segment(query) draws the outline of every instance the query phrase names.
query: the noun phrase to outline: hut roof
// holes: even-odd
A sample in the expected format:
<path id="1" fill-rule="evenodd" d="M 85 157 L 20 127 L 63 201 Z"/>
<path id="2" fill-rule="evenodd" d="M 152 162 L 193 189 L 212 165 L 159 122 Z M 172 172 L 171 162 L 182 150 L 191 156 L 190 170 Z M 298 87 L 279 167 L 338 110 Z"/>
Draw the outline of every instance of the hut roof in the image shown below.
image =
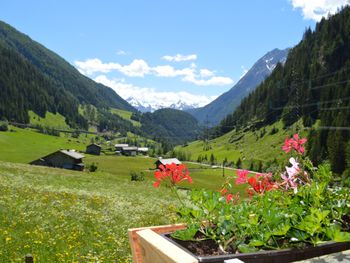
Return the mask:
<path id="1" fill-rule="evenodd" d="M 162 159 L 164 158 L 158 160 L 161 164 L 166 165 L 166 164 L 170 164 L 174 163 L 178 165 L 182 163 L 176 158 L 174 158 Z"/>
<path id="2" fill-rule="evenodd" d="M 120 147 L 120 148 L 124 147 L 128 147 L 130 145 L 126 144 L 115 144 L 115 147 Z"/>
<path id="3" fill-rule="evenodd" d="M 95 146 L 101 148 L 101 146 L 97 144 L 93 143 L 89 145 L 86 147 Z"/>
<path id="4" fill-rule="evenodd" d="M 60 150 L 60 152 L 71 157 L 75 159 L 80 159 L 85 157 L 85 156 L 73 150 Z"/>
<path id="5" fill-rule="evenodd" d="M 136 147 L 123 147 L 123 151 L 136 151 L 139 149 Z"/>

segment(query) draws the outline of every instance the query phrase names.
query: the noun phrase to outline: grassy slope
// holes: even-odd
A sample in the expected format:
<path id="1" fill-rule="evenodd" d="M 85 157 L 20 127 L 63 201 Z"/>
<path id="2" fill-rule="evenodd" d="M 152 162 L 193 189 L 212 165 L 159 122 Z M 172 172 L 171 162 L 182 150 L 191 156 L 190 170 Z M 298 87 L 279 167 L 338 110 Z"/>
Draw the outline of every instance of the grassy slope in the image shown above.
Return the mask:
<path id="1" fill-rule="evenodd" d="M 117 114 L 118 115 L 124 119 L 130 121 L 134 126 L 139 127 L 141 126 L 141 123 L 137 121 L 131 119 L 132 113 L 132 112 L 124 110 L 118 109 L 111 109 L 111 111 L 113 114 Z"/>
<path id="2" fill-rule="evenodd" d="M 246 161 L 246 163 L 253 159 L 255 160 L 268 161 L 277 158 L 277 160 L 286 158 L 281 150 L 285 137 L 292 135 L 295 130 L 295 128 L 284 130 L 282 128 L 282 123 L 279 122 L 273 125 L 265 127 L 266 134 L 262 137 L 259 137 L 263 129 L 258 130 L 254 132 L 250 131 L 242 133 L 242 131 L 238 132 L 232 131 L 218 138 L 211 140 L 209 144 L 211 149 L 204 151 L 204 141 L 196 141 L 185 147 L 177 147 L 177 149 L 191 153 L 191 159 L 196 161 L 199 155 L 207 155 L 209 161 L 210 154 L 214 154 L 218 163 L 222 163 L 225 157 L 230 161 L 236 162 L 238 158 Z M 272 135 L 270 133 L 273 127 L 278 128 L 278 132 Z M 306 135 L 306 131 L 302 131 L 300 135 L 304 136 Z"/>
<path id="3" fill-rule="evenodd" d="M 41 125 L 41 126 L 59 129 L 69 129 L 69 127 L 65 121 L 65 117 L 58 113 L 54 114 L 49 112 L 46 112 L 45 118 L 42 118 L 36 114 L 32 111 L 29 111 L 30 123 L 33 124 Z"/>
<path id="4" fill-rule="evenodd" d="M 62 148 L 67 149 L 74 149 L 84 151 L 86 144 L 81 139 L 77 139 L 61 137 L 50 136 L 42 134 L 26 129 L 22 129 L 11 127 L 12 132 L 0 132 L 0 160 L 14 162 L 27 163 L 38 158 L 46 155 Z"/>

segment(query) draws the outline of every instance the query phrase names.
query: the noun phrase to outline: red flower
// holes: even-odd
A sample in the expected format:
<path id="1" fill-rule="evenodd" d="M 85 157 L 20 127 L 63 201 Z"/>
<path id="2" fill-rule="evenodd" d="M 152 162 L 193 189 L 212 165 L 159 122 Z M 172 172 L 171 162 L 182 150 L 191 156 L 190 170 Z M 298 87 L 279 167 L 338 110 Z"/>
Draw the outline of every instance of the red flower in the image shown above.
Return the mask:
<path id="1" fill-rule="evenodd" d="M 189 175 L 189 174 L 188 170 L 184 164 L 177 165 L 174 163 L 170 163 L 172 164 L 161 165 L 159 166 L 159 170 L 155 171 L 154 175 L 157 181 L 153 184 L 155 188 L 156 187 L 159 187 L 161 181 L 166 180 L 164 179 L 169 178 L 172 185 L 174 185 L 182 181 L 186 180 L 190 183 L 192 183 L 192 179 Z"/>
<path id="2" fill-rule="evenodd" d="M 238 177 L 235 182 L 237 184 L 243 184 L 247 182 L 247 176 L 249 172 L 248 170 L 237 170 L 237 175 Z"/>
<path id="3" fill-rule="evenodd" d="M 222 188 L 224 189 L 220 190 L 221 195 L 224 196 L 227 192 L 228 190 L 226 188 Z"/>
<path id="4" fill-rule="evenodd" d="M 270 190 L 278 188 L 278 186 L 274 183 L 271 180 L 271 174 L 258 174 L 255 176 L 253 176 L 248 179 L 248 183 L 249 183 L 251 187 L 250 189 L 255 191 L 256 193 L 261 194 L 265 192 L 266 191 L 270 191 Z M 248 192 L 249 197 L 250 196 L 252 192 Z"/>
<path id="5" fill-rule="evenodd" d="M 233 199 L 233 195 L 231 193 L 227 195 L 226 198 L 226 202 L 228 203 Z"/>

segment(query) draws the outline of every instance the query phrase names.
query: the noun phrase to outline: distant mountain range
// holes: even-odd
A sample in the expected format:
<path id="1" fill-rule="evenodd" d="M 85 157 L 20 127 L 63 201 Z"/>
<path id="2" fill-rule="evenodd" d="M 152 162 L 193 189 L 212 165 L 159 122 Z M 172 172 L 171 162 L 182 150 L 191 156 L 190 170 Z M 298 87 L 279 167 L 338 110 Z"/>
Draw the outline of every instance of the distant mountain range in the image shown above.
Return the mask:
<path id="1" fill-rule="evenodd" d="M 169 104 L 166 102 L 159 101 L 151 102 L 143 102 L 145 101 L 140 102 L 140 101 L 133 97 L 130 97 L 126 99 L 127 102 L 133 106 L 133 107 L 142 112 L 153 112 L 160 109 L 167 108 L 186 111 L 187 110 L 197 108 L 199 107 L 198 103 L 194 102 L 187 102 L 180 100 L 175 103 Z"/>
<path id="2" fill-rule="evenodd" d="M 256 62 L 253 66 L 240 80 L 237 84 L 228 91 L 220 96 L 209 104 L 203 107 L 194 109 L 190 109 L 187 111 L 191 114 L 202 124 L 208 121 L 210 126 L 216 125 L 227 115 L 233 112 L 243 98 L 247 96 L 251 92 L 270 75 L 278 63 L 283 63 L 286 61 L 289 49 L 280 50 L 278 49 L 274 49 L 266 54 Z"/>

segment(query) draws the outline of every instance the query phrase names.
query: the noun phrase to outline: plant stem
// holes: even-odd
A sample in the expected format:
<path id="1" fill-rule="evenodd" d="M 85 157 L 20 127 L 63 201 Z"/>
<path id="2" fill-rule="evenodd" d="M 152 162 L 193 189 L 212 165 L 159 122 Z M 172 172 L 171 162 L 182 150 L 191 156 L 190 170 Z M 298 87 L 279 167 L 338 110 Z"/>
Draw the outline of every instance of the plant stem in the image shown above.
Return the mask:
<path id="1" fill-rule="evenodd" d="M 172 185 L 171 188 L 176 195 L 178 199 L 182 205 L 183 206 L 185 206 L 184 202 L 183 202 L 178 193 L 177 190 L 176 186 Z"/>

